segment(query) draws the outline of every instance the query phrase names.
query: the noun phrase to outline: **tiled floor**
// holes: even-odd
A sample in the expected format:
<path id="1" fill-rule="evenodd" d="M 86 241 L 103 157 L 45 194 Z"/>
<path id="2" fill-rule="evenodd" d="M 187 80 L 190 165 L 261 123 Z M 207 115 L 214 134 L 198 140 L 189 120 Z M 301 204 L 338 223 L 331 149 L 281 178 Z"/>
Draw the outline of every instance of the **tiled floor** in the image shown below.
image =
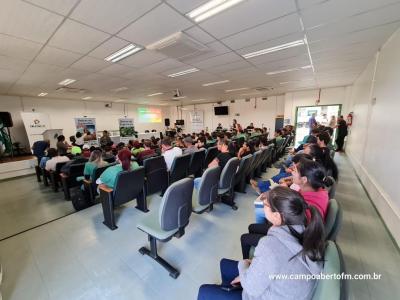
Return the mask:
<path id="1" fill-rule="evenodd" d="M 70 201 L 65 201 L 62 192 L 54 193 L 50 187 L 46 187 L 41 183 L 37 183 L 36 176 L 32 176 L 22 177 L 15 179 L 0 181 L 0 240 L 15 234 L 75 212 Z"/>
<path id="2" fill-rule="evenodd" d="M 249 190 L 247 194 L 237 194 L 237 203 L 240 210 L 234 211 L 225 205 L 216 205 L 213 212 L 200 215 L 192 215 L 190 223 L 183 237 L 159 246 L 159 254 L 182 271 L 180 277 L 175 280 L 168 276 L 167 272 L 152 260 L 139 254 L 138 249 L 147 243 L 147 236 L 136 228 L 137 222 L 146 215 L 134 208 L 135 203 L 126 206 L 118 211 L 118 229 L 112 232 L 102 224 L 102 210 L 98 205 L 0 242 L 0 256 L 4 269 L 2 292 L 4 299 L 173 299 L 196 299 L 199 284 L 219 281 L 218 263 L 222 257 L 241 258 L 239 237 L 253 219 L 253 201 L 256 195 Z M 383 279 L 379 281 L 350 281 L 350 299 L 397 299 L 400 292 L 399 278 L 400 256 L 364 191 L 357 180 L 345 157 L 337 157 L 341 172 L 341 178 L 336 195 L 344 209 L 344 224 L 338 240 L 346 261 L 348 273 L 365 273 L 374 272 L 383 274 Z M 160 198 L 155 195 L 149 198 L 150 210 L 159 205 Z"/>

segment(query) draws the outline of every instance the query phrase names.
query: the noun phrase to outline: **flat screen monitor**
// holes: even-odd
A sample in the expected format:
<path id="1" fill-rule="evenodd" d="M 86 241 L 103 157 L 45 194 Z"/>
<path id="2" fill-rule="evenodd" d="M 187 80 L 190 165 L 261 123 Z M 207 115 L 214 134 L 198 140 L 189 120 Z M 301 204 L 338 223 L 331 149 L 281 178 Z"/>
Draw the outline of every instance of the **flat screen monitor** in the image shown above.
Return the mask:
<path id="1" fill-rule="evenodd" d="M 179 125 L 183 126 L 184 124 L 184 120 L 183 119 L 181 120 L 176 120 L 176 125 Z"/>
<path id="2" fill-rule="evenodd" d="M 214 107 L 215 116 L 216 115 L 226 115 L 230 114 L 228 112 L 228 106 L 218 106 Z"/>

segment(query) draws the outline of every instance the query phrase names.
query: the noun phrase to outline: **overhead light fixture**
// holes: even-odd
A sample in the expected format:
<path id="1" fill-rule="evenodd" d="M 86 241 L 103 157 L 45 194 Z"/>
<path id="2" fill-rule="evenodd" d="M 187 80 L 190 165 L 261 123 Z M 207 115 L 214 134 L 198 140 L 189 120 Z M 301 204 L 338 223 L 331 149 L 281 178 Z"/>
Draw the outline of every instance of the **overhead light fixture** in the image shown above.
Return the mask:
<path id="1" fill-rule="evenodd" d="M 147 95 L 149 97 L 160 95 L 164 94 L 161 92 L 156 93 Z"/>
<path id="2" fill-rule="evenodd" d="M 207 87 L 207 86 L 211 86 L 220 84 L 227 83 L 230 81 L 228 80 L 222 80 L 224 81 L 220 81 L 208 83 L 202 84 L 202 86 Z"/>
<path id="3" fill-rule="evenodd" d="M 89 96 L 88 96 L 81 99 L 84 100 L 88 100 L 93 98 Z"/>
<path id="4" fill-rule="evenodd" d="M 273 47 L 265 49 L 260 50 L 255 52 L 248 53 L 241 56 L 247 59 L 258 56 L 262 55 L 279 51 L 290 48 L 302 45 L 306 44 L 304 43 L 306 42 L 302 39 L 303 40 L 298 40 L 288 43 L 283 44 Z"/>
<path id="5" fill-rule="evenodd" d="M 66 86 L 75 82 L 77 81 L 74 79 L 68 79 L 68 78 L 58 83 L 59 85 Z"/>
<path id="6" fill-rule="evenodd" d="M 226 92 L 228 92 L 226 93 L 231 92 L 245 90 L 250 89 L 246 87 L 243 88 L 232 89 L 226 90 L 224 91 Z"/>
<path id="7" fill-rule="evenodd" d="M 127 100 L 123 99 L 118 99 L 113 102 L 124 102 Z"/>
<path id="8" fill-rule="evenodd" d="M 37 95 L 40 97 L 43 97 L 47 95 L 48 93 L 43 92 Z"/>
<path id="9" fill-rule="evenodd" d="M 133 44 L 129 44 L 129 45 L 115 52 L 104 59 L 106 61 L 117 62 L 143 49 L 143 48 Z"/>
<path id="10" fill-rule="evenodd" d="M 187 97 L 185 96 L 179 96 L 177 97 L 173 97 L 174 100 L 179 99 L 183 99 Z"/>
<path id="11" fill-rule="evenodd" d="M 312 66 L 310 65 L 306 65 L 308 66 L 303 66 L 298 68 L 294 68 L 282 70 L 275 71 L 266 73 L 268 75 L 273 75 L 289 72 L 303 70 L 312 68 Z"/>
<path id="12" fill-rule="evenodd" d="M 208 100 L 206 99 L 196 99 L 191 101 L 195 102 L 198 102 Z"/>
<path id="13" fill-rule="evenodd" d="M 119 92 L 124 91 L 129 89 L 126 87 L 121 87 L 119 88 L 113 89 L 110 91 L 115 92 Z"/>
<path id="14" fill-rule="evenodd" d="M 187 16 L 194 20 L 196 22 L 200 22 L 206 19 L 227 9 L 245 0 L 211 0 L 188 13 Z"/>
<path id="15" fill-rule="evenodd" d="M 193 68 L 179 72 L 167 75 L 169 76 L 167 77 L 176 77 L 192 73 L 199 71 L 200 70 L 196 68 Z"/>

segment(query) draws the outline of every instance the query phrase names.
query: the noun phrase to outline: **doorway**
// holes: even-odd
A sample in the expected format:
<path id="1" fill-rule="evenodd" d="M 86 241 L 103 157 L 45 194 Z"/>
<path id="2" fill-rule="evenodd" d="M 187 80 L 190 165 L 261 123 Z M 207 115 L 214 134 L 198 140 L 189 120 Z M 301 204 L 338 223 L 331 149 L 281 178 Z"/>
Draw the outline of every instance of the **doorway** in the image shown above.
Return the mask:
<path id="1" fill-rule="evenodd" d="M 296 134 L 295 147 L 299 146 L 300 142 L 302 142 L 305 136 L 309 135 L 310 130 L 308 122 L 311 116 L 315 113 L 317 123 L 323 125 L 328 126 L 331 116 L 335 116 L 336 118 L 340 115 L 341 111 L 341 104 L 337 104 L 335 105 L 331 105 L 309 106 L 301 106 L 296 108 L 296 115 L 295 122 Z M 335 130 L 332 139 L 334 138 L 336 132 L 336 128 Z"/>

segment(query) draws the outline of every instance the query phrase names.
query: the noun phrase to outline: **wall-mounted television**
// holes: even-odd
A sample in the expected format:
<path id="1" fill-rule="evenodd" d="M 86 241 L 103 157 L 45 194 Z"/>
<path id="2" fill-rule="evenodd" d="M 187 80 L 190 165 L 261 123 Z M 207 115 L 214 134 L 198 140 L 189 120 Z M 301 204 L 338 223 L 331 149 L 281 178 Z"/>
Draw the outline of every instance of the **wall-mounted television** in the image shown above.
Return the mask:
<path id="1" fill-rule="evenodd" d="M 176 120 L 175 124 L 178 125 L 183 126 L 184 124 L 184 120 L 182 119 L 180 120 Z"/>
<path id="2" fill-rule="evenodd" d="M 214 110 L 215 115 L 227 115 L 229 114 L 228 110 L 228 106 L 216 106 L 215 105 Z"/>

